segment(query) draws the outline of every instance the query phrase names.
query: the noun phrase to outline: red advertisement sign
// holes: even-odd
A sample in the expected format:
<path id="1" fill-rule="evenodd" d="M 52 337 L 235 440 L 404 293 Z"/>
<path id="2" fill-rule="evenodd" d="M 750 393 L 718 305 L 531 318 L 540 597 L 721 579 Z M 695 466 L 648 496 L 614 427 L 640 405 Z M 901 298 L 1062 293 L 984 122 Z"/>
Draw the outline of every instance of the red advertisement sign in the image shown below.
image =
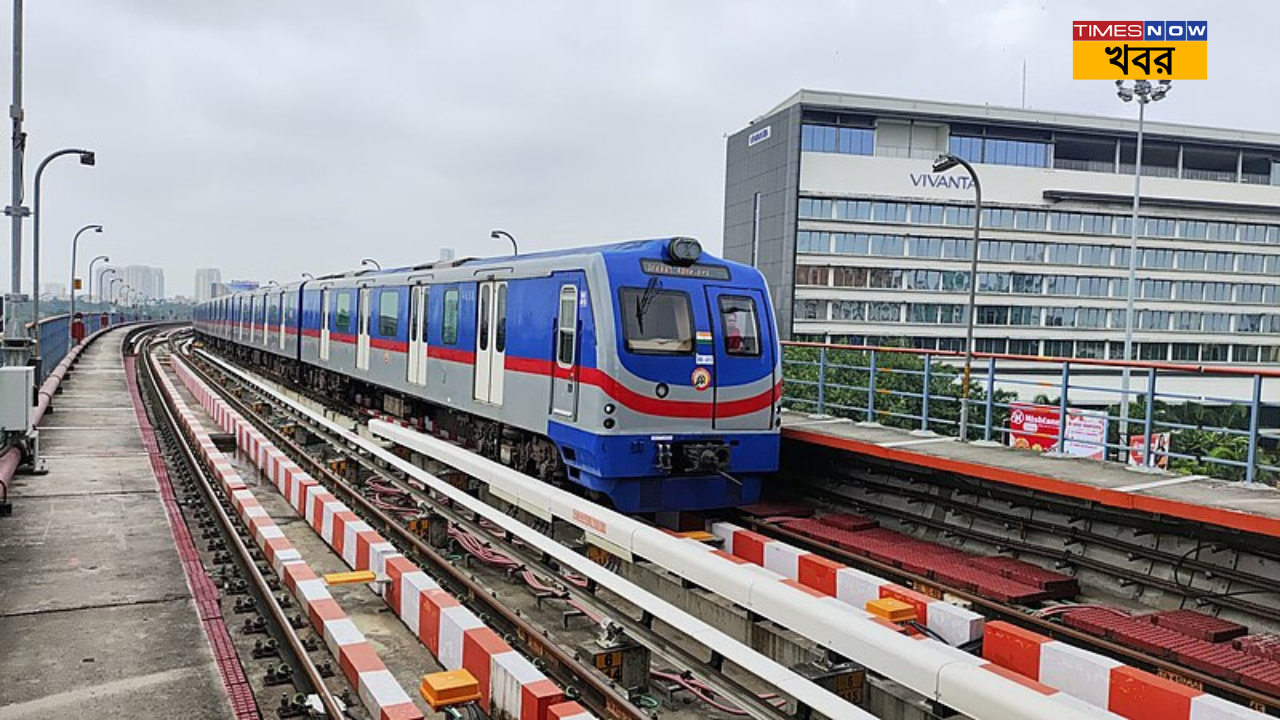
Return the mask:
<path id="1" fill-rule="evenodd" d="M 1025 403 L 1013 403 L 1009 420 L 1009 442 L 1012 447 L 1040 452 L 1057 450 L 1060 424 L 1060 412 L 1058 407 Z M 1107 423 L 1107 418 L 1104 412 L 1068 408 L 1066 439 L 1061 452 L 1068 455 L 1104 460 Z"/>

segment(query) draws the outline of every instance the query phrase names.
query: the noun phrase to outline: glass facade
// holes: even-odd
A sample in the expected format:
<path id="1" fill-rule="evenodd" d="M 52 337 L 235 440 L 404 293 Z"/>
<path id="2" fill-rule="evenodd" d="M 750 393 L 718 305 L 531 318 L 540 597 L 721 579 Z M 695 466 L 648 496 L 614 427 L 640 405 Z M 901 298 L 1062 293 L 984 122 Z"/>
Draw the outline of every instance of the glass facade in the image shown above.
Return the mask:
<path id="1" fill-rule="evenodd" d="M 892 182 L 860 196 L 813 186 L 796 198 L 794 333 L 855 342 L 891 342 L 924 349 L 963 350 L 974 212 L 967 194 L 933 190 L 913 177 L 905 197 L 894 195 Z M 1044 202 L 1011 202 L 1012 197 L 988 197 L 982 213 L 975 321 L 980 349 L 992 352 L 1119 359 L 1124 351 L 1119 339 L 1125 327 L 1131 214 L 1122 202 L 1049 198 L 1047 183 Z M 1144 207 L 1137 224 L 1134 359 L 1192 362 L 1280 362 L 1280 214 L 1255 201 L 1251 210 L 1238 212 L 1167 202 Z M 799 141 L 801 151 L 905 159 L 930 144 L 975 163 L 1023 168 L 1132 174 L 1132 135 L 1108 137 L 1110 130 L 1063 132 L 1046 125 L 1014 127 L 983 116 L 970 124 L 932 120 L 905 141 L 899 117 L 879 148 L 876 116 L 805 110 Z M 1143 173 L 1179 180 L 1275 184 L 1271 158 L 1280 151 L 1242 150 L 1166 138 L 1152 144 Z M 1045 183 L 1046 173 L 1023 171 L 1028 183 Z"/>

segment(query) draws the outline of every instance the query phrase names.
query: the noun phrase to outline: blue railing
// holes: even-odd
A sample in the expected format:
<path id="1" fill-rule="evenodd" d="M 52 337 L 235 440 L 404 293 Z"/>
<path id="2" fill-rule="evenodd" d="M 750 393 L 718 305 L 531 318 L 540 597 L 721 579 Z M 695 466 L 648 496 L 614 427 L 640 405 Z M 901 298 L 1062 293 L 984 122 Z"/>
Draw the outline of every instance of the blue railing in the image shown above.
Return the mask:
<path id="1" fill-rule="evenodd" d="M 42 319 L 35 333 L 37 358 L 36 367 L 37 385 L 43 382 L 66 356 L 70 348 L 70 317 L 67 313 Z M 83 313 L 84 331 L 84 338 L 104 327 L 103 318 L 107 317 L 107 324 L 115 325 L 125 321 L 126 317 L 121 313 L 93 313 Z"/>
<path id="2" fill-rule="evenodd" d="M 1181 364 L 1071 359 L 978 353 L 975 358 L 968 395 L 970 420 L 966 439 L 1046 450 L 1056 454 L 1082 456 L 1223 479 L 1280 483 L 1280 403 L 1267 401 L 1280 386 L 1280 370 Z M 784 404 L 791 409 L 908 429 L 918 433 L 958 436 L 961 404 L 960 353 L 896 348 L 784 342 Z M 1131 375 L 1127 391 L 1122 380 L 1125 370 Z"/>

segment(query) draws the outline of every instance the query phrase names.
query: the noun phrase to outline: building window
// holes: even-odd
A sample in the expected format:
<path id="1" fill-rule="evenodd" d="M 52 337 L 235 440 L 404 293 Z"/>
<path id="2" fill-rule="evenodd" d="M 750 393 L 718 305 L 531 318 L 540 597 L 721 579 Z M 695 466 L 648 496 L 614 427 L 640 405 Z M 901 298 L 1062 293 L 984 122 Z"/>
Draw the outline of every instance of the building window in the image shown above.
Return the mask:
<path id="1" fill-rule="evenodd" d="M 1259 274 L 1265 272 L 1266 260 L 1266 256 L 1255 254 L 1237 254 L 1237 271 L 1243 273 L 1248 273 Z"/>
<path id="2" fill-rule="evenodd" d="M 1078 292 L 1081 297 L 1108 297 L 1109 279 L 1102 277 L 1080 277 L 1078 283 Z"/>
<path id="3" fill-rule="evenodd" d="M 1105 359 L 1106 349 L 1106 343 L 1102 341 L 1080 341 L 1076 343 L 1075 353 L 1075 357 L 1087 359 Z"/>
<path id="4" fill-rule="evenodd" d="M 1208 223 L 1204 221 L 1183 220 L 1180 224 L 1178 236 L 1185 239 L 1192 239 L 1205 240 L 1208 236 Z"/>
<path id="5" fill-rule="evenodd" d="M 943 240 L 943 257 L 947 259 L 970 259 L 972 251 L 972 240 L 956 238 L 948 238 Z"/>
<path id="6" fill-rule="evenodd" d="M 881 268 L 872 268 L 868 270 L 868 287 L 875 289 L 901 289 L 903 286 L 903 271 L 899 269 Z"/>
<path id="7" fill-rule="evenodd" d="M 874 151 L 874 130 L 862 128 L 841 128 L 804 124 L 801 133 L 801 151 L 864 155 L 872 155 Z"/>
<path id="8" fill-rule="evenodd" d="M 983 325 L 1009 325 L 1009 312 L 1010 308 L 1007 306 L 978 306 L 975 320 L 976 324 Z"/>
<path id="9" fill-rule="evenodd" d="M 1239 242 L 1261 244 L 1267 242 L 1268 226 L 1264 225 L 1250 224 L 1242 224 L 1239 230 Z"/>
<path id="10" fill-rule="evenodd" d="M 944 206 L 935 204 L 913 204 L 911 207 L 911 221 L 916 224 L 933 225 L 940 225 L 944 224 Z"/>
<path id="11" fill-rule="evenodd" d="M 1045 326 L 1052 327 L 1075 327 L 1075 321 L 1076 309 L 1065 307 L 1048 307 L 1044 309 L 1045 315 Z"/>
<path id="12" fill-rule="evenodd" d="M 844 321 L 852 321 L 859 322 L 864 320 L 864 303 L 859 301 L 837 301 L 832 303 L 833 320 Z"/>
<path id="13" fill-rule="evenodd" d="M 1232 298 L 1232 285 L 1228 283 L 1214 282 L 1204 283 L 1205 302 L 1231 302 Z"/>
<path id="14" fill-rule="evenodd" d="M 1172 299 L 1172 282 L 1165 280 L 1142 280 L 1139 285 L 1140 297 L 1147 299 Z"/>
<path id="15" fill-rule="evenodd" d="M 1263 285 L 1259 284 L 1241 284 L 1236 286 L 1235 298 L 1235 302 L 1240 303 L 1253 303 L 1255 304 L 1264 302 L 1265 289 Z"/>
<path id="16" fill-rule="evenodd" d="M 874 202 L 872 208 L 872 219 L 877 222 L 905 223 L 907 220 L 907 205 L 902 203 L 884 202 Z"/>
<path id="17" fill-rule="evenodd" d="M 949 152 L 967 161 L 977 163 L 982 161 L 982 137 L 962 137 L 953 135 L 949 140 Z"/>
<path id="18" fill-rule="evenodd" d="M 796 285 L 819 286 L 827 286 L 828 268 L 823 266 L 797 265 L 796 270 Z"/>
<path id="19" fill-rule="evenodd" d="M 1170 314 L 1168 311 L 1146 310 L 1141 310 L 1138 314 L 1138 327 L 1143 330 L 1160 331 L 1167 331 L 1169 328 Z"/>
<path id="20" fill-rule="evenodd" d="M 978 275 L 978 291 L 985 293 L 1009 293 L 1011 284 L 1010 276 L 1006 273 L 980 272 Z"/>
<path id="21" fill-rule="evenodd" d="M 906 237 L 897 235 L 870 235 L 870 254 L 875 256 L 888 257 L 903 257 L 906 243 Z"/>
<path id="22" fill-rule="evenodd" d="M 1205 344 L 1201 346 L 1201 362 L 1227 362 L 1228 358 L 1228 346 L 1224 344 Z"/>
<path id="23" fill-rule="evenodd" d="M 1168 359 L 1169 347 L 1169 343 L 1156 343 L 1144 342 L 1138 344 L 1139 354 L 1140 359 L 1152 361 L 1164 361 Z"/>
<path id="24" fill-rule="evenodd" d="M 1073 357 L 1073 344 L 1071 340 L 1044 340 L 1044 355 L 1048 357 L 1067 358 Z"/>
<path id="25" fill-rule="evenodd" d="M 982 218 L 982 226 L 988 228 L 997 229 L 1006 228 L 1014 228 L 1014 221 L 1015 211 L 1011 209 L 991 208 L 983 209 Z"/>
<path id="26" fill-rule="evenodd" d="M 1108 215 L 1088 214 L 1082 215 L 1082 231 L 1084 234 L 1097 235 L 1110 235 L 1112 231 L 1112 216 Z"/>
<path id="27" fill-rule="evenodd" d="M 962 206 L 946 206 L 944 213 L 944 224 L 955 226 L 963 226 L 968 227 L 973 225 L 973 208 Z"/>
<path id="28" fill-rule="evenodd" d="M 978 338 L 976 341 L 977 352 L 993 354 L 1005 354 L 1007 350 L 1007 344 L 1005 339 L 999 338 Z"/>
<path id="29" fill-rule="evenodd" d="M 1211 252 L 1206 254 L 1205 270 L 1212 272 L 1232 272 L 1234 264 L 1234 255 L 1230 253 Z"/>
<path id="30" fill-rule="evenodd" d="M 1207 224 L 1207 236 L 1209 240 L 1233 242 L 1236 240 L 1237 231 L 1237 227 L 1235 223 L 1225 222 L 1211 222 Z"/>
<path id="31" fill-rule="evenodd" d="M 1078 281 L 1075 276 L 1057 275 L 1048 276 L 1046 285 L 1047 289 L 1047 294 L 1061 296 L 1075 296 L 1077 293 L 1077 285 Z"/>
<path id="32" fill-rule="evenodd" d="M 1230 332 L 1230 315 L 1226 313 L 1205 313 L 1203 316 L 1203 331 L 1213 333 L 1225 333 Z"/>
<path id="33" fill-rule="evenodd" d="M 872 207 L 873 203 L 869 201 L 847 200 L 835 201 L 835 206 L 836 218 L 841 220 L 856 221 L 870 221 L 872 218 Z"/>
<path id="34" fill-rule="evenodd" d="M 1106 323 L 1106 310 L 1102 308 L 1082 308 L 1077 309 L 1076 324 L 1077 327 L 1086 328 L 1104 328 Z"/>
<path id="35" fill-rule="evenodd" d="M 1141 235 L 1152 237 L 1160 237 L 1171 238 L 1176 236 L 1176 220 L 1169 218 L 1144 218 L 1139 221 L 1143 222 Z"/>
<path id="36" fill-rule="evenodd" d="M 1178 269 L 1187 270 L 1205 270 L 1206 253 L 1200 251 L 1190 251 L 1184 250 L 1177 252 L 1177 263 Z"/>
<path id="37" fill-rule="evenodd" d="M 869 251 L 869 236 L 864 233 L 836 233 L 833 238 L 834 240 L 834 252 L 837 254 L 850 254 L 866 256 Z"/>
<path id="38" fill-rule="evenodd" d="M 837 287 L 865 287 L 867 282 L 867 271 L 863 268 L 841 267 L 836 267 L 832 269 L 832 276 L 833 284 Z"/>
<path id="39" fill-rule="evenodd" d="M 939 291 L 941 288 L 941 272 L 929 270 L 913 270 L 906 273 L 907 290 L 916 290 Z"/>
<path id="40" fill-rule="evenodd" d="M 1043 276 L 1038 274 L 1013 273 L 1011 276 L 1011 292 L 1018 294 L 1027 294 L 1038 295 L 1042 294 Z"/>
<path id="41" fill-rule="evenodd" d="M 1122 309 L 1116 310 L 1108 310 L 1109 321 L 1108 326 L 1112 329 L 1125 329 L 1127 322 L 1127 311 Z"/>
<path id="42" fill-rule="evenodd" d="M 1202 313 L 1196 312 L 1185 311 L 1175 313 L 1173 329 L 1178 331 L 1197 332 L 1201 331 L 1202 321 Z"/>
<path id="43" fill-rule="evenodd" d="M 1256 333 L 1261 332 L 1262 324 L 1262 314 L 1239 314 L 1235 316 L 1235 332 L 1240 333 Z"/>
<path id="44" fill-rule="evenodd" d="M 1191 343 L 1172 343 L 1172 360 L 1178 362 L 1195 362 L 1199 360 L 1199 345 Z"/>
<path id="45" fill-rule="evenodd" d="M 908 253 L 911 257 L 918 258 L 939 258 L 943 257 L 943 238 L 919 237 L 909 237 L 907 242 L 908 246 Z"/>
<path id="46" fill-rule="evenodd" d="M 1021 230 L 1043 231 L 1046 226 L 1048 213 L 1043 211 L 1019 210 L 1015 214 L 1015 228 Z"/>
<path id="47" fill-rule="evenodd" d="M 867 309 L 867 322 L 901 322 L 901 307 L 898 303 L 882 302 L 869 302 Z"/>
<path id="48" fill-rule="evenodd" d="M 1080 247 L 1080 264 L 1085 266 L 1102 267 L 1109 267 L 1111 264 L 1111 248 L 1107 246 L 1095 245 L 1084 245 Z"/>
<path id="49" fill-rule="evenodd" d="M 1009 313 L 1008 324 L 1019 326 L 1039 326 L 1041 323 L 1041 308 L 1036 306 L 1015 306 L 1009 308 Z"/>
<path id="50" fill-rule="evenodd" d="M 800 198 L 798 207 L 799 217 L 802 219 L 816 219 L 825 220 L 832 219 L 833 215 L 833 201 L 828 199 L 806 198 Z"/>
<path id="51" fill-rule="evenodd" d="M 810 320 L 825 319 L 825 309 L 822 301 L 808 299 L 796 300 L 794 318 L 800 320 Z"/>
<path id="52" fill-rule="evenodd" d="M 1015 339 L 1008 340 L 1008 353 L 1014 355 L 1034 356 L 1039 354 L 1039 340 Z"/>
<path id="53" fill-rule="evenodd" d="M 1012 250 L 1012 258 L 1014 262 L 1031 263 L 1043 263 L 1045 252 L 1043 245 L 1039 243 L 1023 242 L 1014 242 Z"/>
<path id="54" fill-rule="evenodd" d="M 831 234 L 826 232 L 808 231 L 799 231 L 797 234 L 797 252 L 802 253 L 817 253 L 824 254 L 830 252 L 830 246 Z"/>
<path id="55" fill-rule="evenodd" d="M 1259 358 L 1259 347 L 1250 345 L 1234 345 L 1232 348 L 1232 362 L 1247 362 L 1249 363 L 1258 362 Z"/>
<path id="56" fill-rule="evenodd" d="M 1080 247 L 1073 244 L 1056 243 L 1048 245 L 1048 263 L 1058 265 L 1075 265 L 1079 264 L 1080 256 Z"/>
<path id="57" fill-rule="evenodd" d="M 1082 215 L 1078 213 L 1058 212 L 1050 212 L 1050 224 L 1051 230 L 1057 232 L 1080 233 L 1082 229 L 1082 224 L 1083 220 Z"/>
<path id="58" fill-rule="evenodd" d="M 1145 268 L 1162 268 L 1166 269 L 1173 268 L 1174 264 L 1174 251 L 1163 249 L 1148 248 L 1139 250 L 1141 266 Z"/>

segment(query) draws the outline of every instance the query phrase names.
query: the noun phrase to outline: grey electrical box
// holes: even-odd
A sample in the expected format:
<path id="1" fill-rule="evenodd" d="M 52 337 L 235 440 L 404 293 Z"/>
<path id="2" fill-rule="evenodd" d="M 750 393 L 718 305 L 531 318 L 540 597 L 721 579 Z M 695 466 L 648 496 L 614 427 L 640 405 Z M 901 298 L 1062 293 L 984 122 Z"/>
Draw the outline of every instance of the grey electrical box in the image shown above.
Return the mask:
<path id="1" fill-rule="evenodd" d="M 0 431 L 25 433 L 30 430 L 31 422 L 34 375 L 35 370 L 31 367 L 0 367 Z"/>

